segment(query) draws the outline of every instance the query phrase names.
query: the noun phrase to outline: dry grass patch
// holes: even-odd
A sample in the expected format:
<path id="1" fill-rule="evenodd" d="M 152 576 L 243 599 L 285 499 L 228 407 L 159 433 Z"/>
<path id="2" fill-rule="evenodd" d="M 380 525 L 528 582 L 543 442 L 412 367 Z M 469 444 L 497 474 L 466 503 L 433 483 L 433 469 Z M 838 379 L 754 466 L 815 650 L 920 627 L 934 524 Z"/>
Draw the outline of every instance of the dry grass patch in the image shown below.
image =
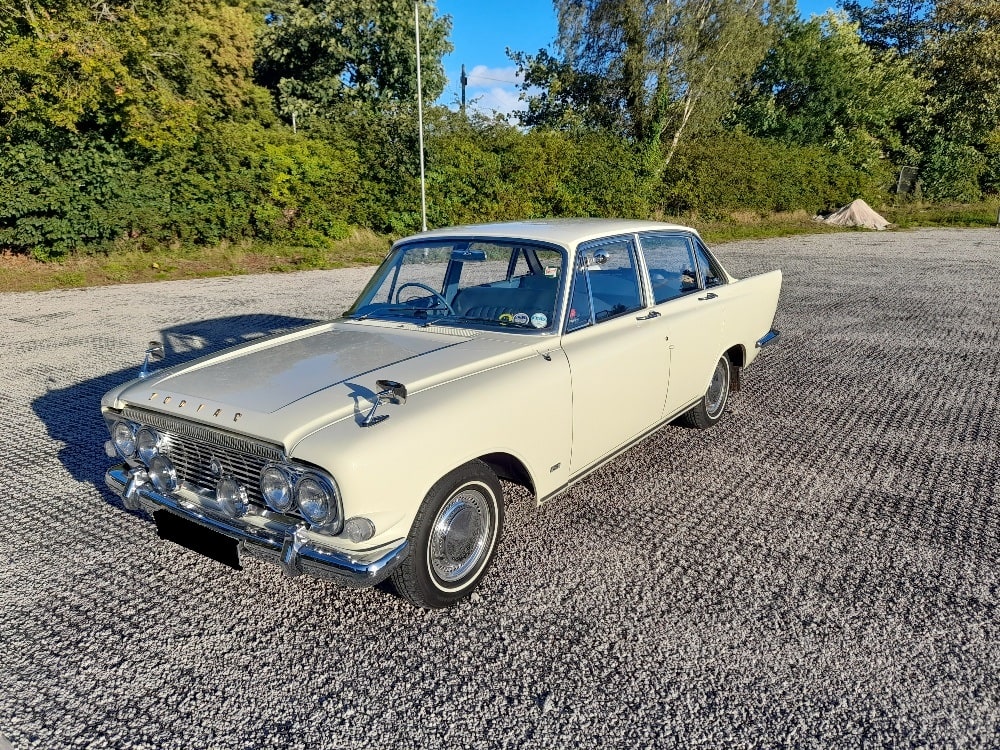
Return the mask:
<path id="1" fill-rule="evenodd" d="M 374 265 L 383 260 L 392 239 L 366 230 L 355 230 L 350 237 L 320 248 L 289 247 L 247 243 L 240 245 L 226 243 L 207 248 L 160 248 L 150 251 L 122 249 L 109 252 L 75 256 L 59 262 L 41 262 L 29 257 L 7 253 L 0 254 L 0 292 L 44 291 L 53 289 L 264 273 Z"/>

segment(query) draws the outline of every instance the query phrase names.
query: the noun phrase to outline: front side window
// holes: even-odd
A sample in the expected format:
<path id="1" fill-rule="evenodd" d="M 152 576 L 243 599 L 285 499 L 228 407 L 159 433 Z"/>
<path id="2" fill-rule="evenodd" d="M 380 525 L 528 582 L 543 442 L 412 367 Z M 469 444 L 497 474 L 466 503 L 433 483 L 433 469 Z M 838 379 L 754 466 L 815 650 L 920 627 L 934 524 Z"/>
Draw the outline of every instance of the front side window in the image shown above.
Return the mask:
<path id="1" fill-rule="evenodd" d="M 553 332 L 557 320 L 559 295 L 565 262 L 565 251 L 549 247 L 508 240 L 472 240 L 463 238 L 411 243 L 398 247 L 386 260 L 346 315 L 359 319 L 402 318 L 418 324 L 500 328 L 536 332 Z"/>
<path id="2" fill-rule="evenodd" d="M 641 309 L 643 303 L 633 243 L 627 238 L 618 238 L 590 244 L 582 248 L 578 256 L 578 269 L 575 275 L 568 318 L 567 331 L 576 330 L 592 323 L 596 324 Z"/>

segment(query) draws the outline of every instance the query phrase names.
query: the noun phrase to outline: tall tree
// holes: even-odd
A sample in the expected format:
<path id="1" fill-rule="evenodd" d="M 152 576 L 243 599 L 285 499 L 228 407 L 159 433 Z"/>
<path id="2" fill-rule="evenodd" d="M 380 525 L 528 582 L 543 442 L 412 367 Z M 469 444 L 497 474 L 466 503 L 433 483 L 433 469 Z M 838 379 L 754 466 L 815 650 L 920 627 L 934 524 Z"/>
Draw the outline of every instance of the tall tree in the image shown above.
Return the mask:
<path id="1" fill-rule="evenodd" d="M 934 28 L 927 46 L 926 56 L 934 83 L 931 93 L 936 101 L 937 121 L 943 135 L 954 142 L 980 143 L 1000 126 L 1000 0 L 938 0 L 934 15 Z"/>
<path id="2" fill-rule="evenodd" d="M 915 76 L 911 63 L 892 50 L 878 53 L 860 41 L 856 26 L 841 15 L 830 13 L 807 21 L 795 20 L 787 23 L 784 33 L 756 72 L 742 99 L 736 118 L 751 134 L 803 145 L 819 145 L 854 157 L 861 163 L 889 156 L 912 158 L 907 135 L 921 111 L 927 82 Z"/>
<path id="3" fill-rule="evenodd" d="M 416 80 L 414 6 L 413 0 L 278 0 L 267 9 L 267 24 L 261 35 L 257 69 L 258 80 L 276 95 L 281 110 L 287 113 L 323 112 L 343 103 L 379 105 L 394 102 L 413 102 L 416 97 Z M 421 72 L 425 98 L 432 101 L 442 92 L 446 81 L 441 58 L 453 48 L 449 41 L 450 17 L 437 15 L 433 0 L 420 2 Z"/>
<path id="4" fill-rule="evenodd" d="M 872 48 L 881 51 L 893 49 L 903 56 L 907 56 L 921 49 L 925 39 L 931 28 L 935 0 L 839 0 L 839 5 L 858 26 L 861 39 Z"/>
<path id="5" fill-rule="evenodd" d="M 252 79 L 254 22 L 245 8 L 216 0 L 198 0 L 192 4 L 174 0 L 146 0 L 92 3 L 82 0 L 28 0 L 22 6 L 7 5 L 12 12 L 0 26 L 0 127 L 12 142 L 35 137 L 44 132 L 95 133 L 109 140 L 154 149 L 193 138 L 199 121 L 226 118 L 258 98 Z"/>
<path id="6" fill-rule="evenodd" d="M 526 74 L 525 95 L 529 102 L 527 115 L 543 125 L 567 122 L 567 109 L 595 113 L 598 123 L 614 123 L 638 144 L 657 146 L 664 144 L 664 163 L 669 162 L 682 138 L 703 127 L 715 123 L 732 105 L 734 92 L 756 66 L 770 45 L 773 20 L 789 16 L 795 4 L 789 0 L 554 0 L 558 21 L 557 58 L 542 53 L 517 60 Z M 531 81 L 548 81 L 544 103 L 532 105 Z"/>

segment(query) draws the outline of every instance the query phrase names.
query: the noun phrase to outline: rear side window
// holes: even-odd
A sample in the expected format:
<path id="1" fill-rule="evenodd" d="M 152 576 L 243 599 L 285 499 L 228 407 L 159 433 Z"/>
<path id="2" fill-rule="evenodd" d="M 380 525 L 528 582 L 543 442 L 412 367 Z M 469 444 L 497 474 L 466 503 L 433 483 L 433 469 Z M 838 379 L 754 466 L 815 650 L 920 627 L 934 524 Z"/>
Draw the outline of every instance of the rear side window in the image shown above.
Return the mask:
<path id="1" fill-rule="evenodd" d="M 724 284 L 726 281 L 721 269 L 709 255 L 703 245 L 699 242 L 695 242 L 695 252 L 698 260 L 698 264 L 702 279 L 703 287 L 708 288 Z"/>
<path id="2" fill-rule="evenodd" d="M 687 236 L 679 234 L 651 235 L 639 238 L 648 270 L 655 304 L 661 303 L 699 289 L 698 266 L 694 251 Z"/>

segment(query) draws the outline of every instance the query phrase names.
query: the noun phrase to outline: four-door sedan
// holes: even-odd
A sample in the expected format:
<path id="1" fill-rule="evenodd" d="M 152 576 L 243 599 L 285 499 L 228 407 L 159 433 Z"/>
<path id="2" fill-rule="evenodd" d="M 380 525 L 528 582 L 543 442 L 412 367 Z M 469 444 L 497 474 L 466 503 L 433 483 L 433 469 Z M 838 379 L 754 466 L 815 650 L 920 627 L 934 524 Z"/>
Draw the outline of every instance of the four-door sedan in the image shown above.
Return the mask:
<path id="1" fill-rule="evenodd" d="M 340 318 L 249 343 L 151 374 L 147 364 L 163 352 L 153 341 L 140 377 L 106 394 L 101 406 L 111 434 L 105 450 L 120 461 L 105 478 L 128 508 L 152 511 L 160 534 L 237 566 L 242 553 L 276 561 L 286 573 L 331 577 L 351 586 L 369 586 L 390 578 L 399 593 L 421 607 L 444 607 L 470 595 L 491 566 L 504 528 L 503 479 L 526 486 L 541 504 L 645 436 L 682 415 L 693 427 L 706 428 L 717 422 L 759 349 L 778 338 L 772 326 L 781 284 L 780 270 L 738 281 L 729 275 L 692 229 L 662 223 L 612 220 L 542 220 L 460 227 L 427 232 L 398 241 L 353 306 Z"/>

